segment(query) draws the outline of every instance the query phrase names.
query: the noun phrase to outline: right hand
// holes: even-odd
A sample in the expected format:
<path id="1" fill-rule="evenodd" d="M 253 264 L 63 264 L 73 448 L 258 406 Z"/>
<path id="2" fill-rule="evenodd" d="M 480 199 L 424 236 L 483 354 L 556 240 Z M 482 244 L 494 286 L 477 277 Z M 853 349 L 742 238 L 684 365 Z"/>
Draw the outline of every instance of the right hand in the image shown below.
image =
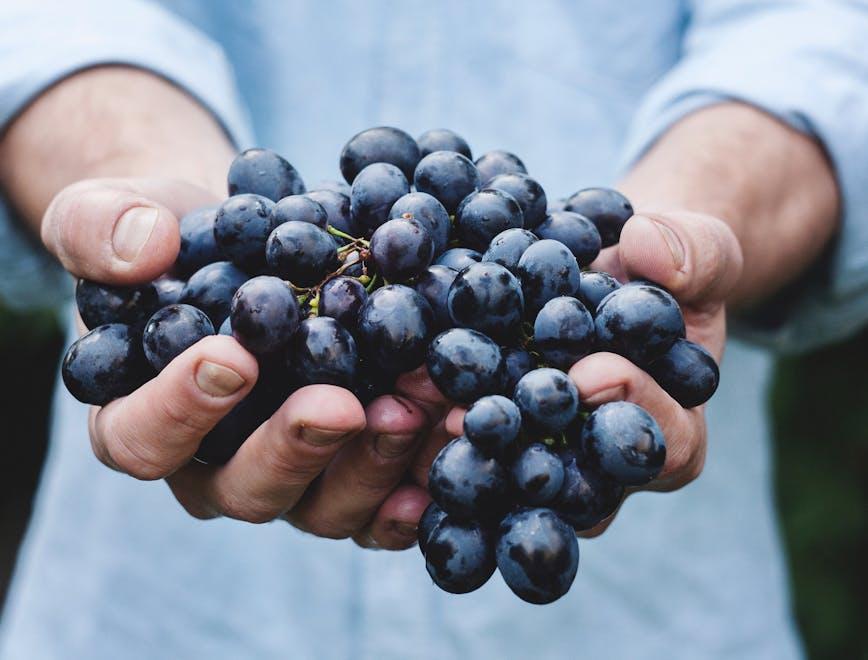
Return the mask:
<path id="1" fill-rule="evenodd" d="M 424 488 L 400 484 L 424 441 L 435 449 L 447 441 L 442 422 L 429 437 L 425 430 L 443 415 L 436 403 L 425 403 L 425 392 L 405 388 L 403 396 L 381 396 L 365 409 L 348 390 L 328 385 L 307 386 L 294 393 L 269 420 L 257 429 L 225 466 L 211 466 L 190 462 L 204 435 L 251 391 L 259 373 L 256 359 L 231 337 L 213 336 L 199 341 L 138 390 L 90 413 L 89 433 L 94 453 L 107 466 L 142 480 L 165 478 L 177 499 L 190 514 L 200 519 L 224 516 L 257 523 L 283 518 L 309 533 L 332 538 L 352 537 L 364 546 L 398 549 L 414 544 L 418 519 L 430 499 Z M 72 275 L 110 284 L 127 285 L 150 281 L 171 268 L 179 248 L 178 219 L 191 209 L 219 202 L 211 192 L 183 182 L 157 179 L 92 179 L 66 186 L 51 202 L 41 224 L 42 240 Z"/>

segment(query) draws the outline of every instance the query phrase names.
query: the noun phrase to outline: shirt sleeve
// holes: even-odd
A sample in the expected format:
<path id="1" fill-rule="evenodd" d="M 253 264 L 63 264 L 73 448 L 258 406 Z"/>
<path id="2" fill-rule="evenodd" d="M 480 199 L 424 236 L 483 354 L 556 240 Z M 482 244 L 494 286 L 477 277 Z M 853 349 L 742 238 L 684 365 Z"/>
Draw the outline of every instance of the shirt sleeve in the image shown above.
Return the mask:
<path id="1" fill-rule="evenodd" d="M 236 145 L 252 143 L 249 120 L 235 87 L 232 69 L 220 47 L 192 25 L 157 4 L 141 0 L 83 0 L 78 2 L 53 1 L 31 2 L 5 2 L 0 5 L 0 132 L 42 92 L 65 77 L 94 66 L 109 64 L 130 65 L 153 72 L 186 91 L 212 113 Z M 0 294 L 5 304 L 21 308 L 54 305 L 69 293 L 58 268 L 36 245 L 36 241 L 16 222 L 8 205 L 0 198 Z"/>
<path id="2" fill-rule="evenodd" d="M 685 115 L 706 106 L 732 99 L 752 104 L 802 132 L 817 138 L 824 146 L 832 162 L 843 199 L 841 229 L 826 257 L 807 274 L 765 305 L 761 313 L 745 315 L 733 320 L 732 329 L 743 336 L 785 352 L 804 350 L 851 335 L 868 321 L 868 37 L 868 4 L 862 0 L 694 0 L 686 27 L 681 60 L 647 93 L 638 110 L 625 149 L 623 164 L 625 168 L 639 158 L 663 132 Z"/>

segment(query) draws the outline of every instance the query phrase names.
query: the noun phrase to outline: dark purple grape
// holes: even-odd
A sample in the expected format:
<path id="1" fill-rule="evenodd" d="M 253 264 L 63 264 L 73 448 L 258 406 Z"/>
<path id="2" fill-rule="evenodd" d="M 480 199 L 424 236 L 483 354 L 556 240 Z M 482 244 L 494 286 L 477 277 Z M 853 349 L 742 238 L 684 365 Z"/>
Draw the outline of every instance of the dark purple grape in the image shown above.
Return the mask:
<path id="1" fill-rule="evenodd" d="M 300 287 L 315 286 L 338 267 L 338 259 L 336 244 L 328 233 L 310 223 L 291 221 L 278 226 L 268 238 L 265 250 L 267 261 L 274 273 Z"/>
<path id="2" fill-rule="evenodd" d="M 327 229 L 328 215 L 324 207 L 318 202 L 306 195 L 292 195 L 278 201 L 271 210 L 272 224 L 275 227 L 286 222 L 294 221 L 305 222 L 316 225 L 322 229 Z"/>
<path id="3" fill-rule="evenodd" d="M 433 531 L 439 523 L 446 519 L 447 515 L 435 502 L 431 501 L 428 505 L 420 518 L 417 529 L 417 539 L 419 548 L 424 557 L 428 541 Z"/>
<path id="4" fill-rule="evenodd" d="M 411 192 L 398 199 L 392 207 L 389 214 L 390 219 L 411 217 L 421 223 L 430 234 L 434 243 L 434 256 L 441 254 L 447 248 L 451 227 L 451 221 L 445 208 L 435 197 L 423 192 Z"/>
<path id="5" fill-rule="evenodd" d="M 222 261 L 205 266 L 192 275 L 188 280 L 181 295 L 181 302 L 196 307 L 207 314 L 215 327 L 219 327 L 229 315 L 232 298 L 237 290 L 248 278 L 247 274 L 228 261 Z"/>
<path id="6" fill-rule="evenodd" d="M 456 247 L 445 251 L 434 262 L 435 265 L 442 265 L 458 272 L 471 265 L 482 260 L 482 254 L 477 251 L 461 247 Z"/>
<path id="7" fill-rule="evenodd" d="M 502 515 L 507 505 L 507 473 L 496 459 L 486 456 L 465 437 L 461 436 L 454 439 L 441 450 L 433 462 L 429 472 L 428 489 L 432 497 L 451 519 L 466 521 L 494 520 Z"/>
<path id="8" fill-rule="evenodd" d="M 512 153 L 501 150 L 492 150 L 482 155 L 475 161 L 475 165 L 479 173 L 482 185 L 484 185 L 494 177 L 501 174 L 514 173 L 527 174 L 527 171 L 522 161 Z"/>
<path id="9" fill-rule="evenodd" d="M 497 458 L 509 457 L 516 445 L 521 427 L 521 414 L 513 401 L 501 395 L 489 395 L 479 399 L 470 406 L 464 416 L 463 425 L 464 434 L 483 454 Z"/>
<path id="10" fill-rule="evenodd" d="M 145 358 L 140 333 L 123 324 L 108 324 L 98 326 L 74 342 L 69 348 L 63 360 L 62 377 L 67 390 L 82 403 L 101 406 L 131 393 L 152 377 L 153 373 Z"/>
<path id="11" fill-rule="evenodd" d="M 505 582 L 515 594 L 525 601 L 536 604 L 546 604 L 557 600 L 569 591 L 577 571 L 579 559 L 579 550 L 574 531 L 551 510 L 544 509 L 524 509 L 509 515 L 501 522 L 496 550 L 497 565 Z"/>
<path id="12" fill-rule="evenodd" d="M 716 391 L 719 381 L 719 368 L 711 354 L 701 346 L 688 340 L 678 338 L 668 351 L 644 368 L 669 395 L 685 408 L 691 408 L 707 402 Z"/>
<path id="13" fill-rule="evenodd" d="M 453 328 L 439 334 L 430 345 L 426 363 L 430 378 L 447 399 L 462 403 L 470 403 L 487 394 L 503 394 L 505 383 L 505 373 L 501 352 L 496 343 L 486 336 L 476 331 L 462 328 Z"/>
<path id="14" fill-rule="evenodd" d="M 370 240 L 370 252 L 379 273 L 389 282 L 405 282 L 421 274 L 431 263 L 434 251 L 434 245 L 430 234 L 420 222 L 412 218 L 400 218 L 387 221 L 375 230 Z"/>
<path id="15" fill-rule="evenodd" d="M 560 242 L 546 239 L 537 242 L 527 248 L 519 261 L 517 273 L 521 281 L 524 295 L 526 312 L 529 318 L 533 318 L 548 301 L 559 296 L 574 296 L 579 291 L 581 280 L 581 270 L 573 254 Z"/>
<path id="16" fill-rule="evenodd" d="M 366 262 L 362 260 L 362 255 L 359 249 L 352 249 L 337 253 L 340 264 L 339 268 L 344 276 L 355 278 L 368 274 L 367 271 L 368 268 Z"/>
<path id="17" fill-rule="evenodd" d="M 596 316 L 596 311 L 599 304 L 608 294 L 620 288 L 620 283 L 613 277 L 607 273 L 594 271 L 587 271 L 582 273 L 580 288 L 577 296 L 584 304 L 592 316 Z"/>
<path id="18" fill-rule="evenodd" d="M 317 190 L 306 193 L 306 197 L 320 204 L 326 212 L 328 225 L 352 236 L 360 236 L 361 231 L 353 219 L 351 212 L 350 192 L 344 194 L 330 190 Z"/>
<path id="19" fill-rule="evenodd" d="M 396 166 L 386 163 L 373 163 L 360 172 L 353 182 L 351 196 L 351 214 L 354 222 L 367 237 L 377 228 L 389 219 L 389 213 L 396 201 L 409 192 L 409 184 L 403 173 Z"/>
<path id="20" fill-rule="evenodd" d="M 494 177 L 485 184 L 485 188 L 496 189 L 508 193 L 518 202 L 523 214 L 523 226 L 528 229 L 533 229 L 546 219 L 547 209 L 547 200 L 545 192 L 542 187 L 536 180 L 525 174 L 515 173 L 504 173 Z"/>
<path id="21" fill-rule="evenodd" d="M 517 275 L 518 263 L 522 255 L 528 247 L 539 240 L 537 236 L 528 230 L 520 228 L 514 228 L 503 231 L 493 238 L 488 248 L 482 257 L 482 261 L 498 263 Z"/>
<path id="22" fill-rule="evenodd" d="M 182 280 L 163 275 L 151 283 L 156 290 L 158 303 L 156 308 L 161 308 L 173 304 L 179 303 L 186 282 Z"/>
<path id="23" fill-rule="evenodd" d="M 333 318 L 350 331 L 355 330 L 360 309 L 367 299 L 368 295 L 366 290 L 359 280 L 353 277 L 339 276 L 329 280 L 322 286 L 319 296 L 319 315 Z"/>
<path id="24" fill-rule="evenodd" d="M 193 306 L 184 304 L 174 304 L 160 309 L 148 321 L 143 332 L 143 345 L 145 356 L 156 372 L 161 371 L 176 357 L 203 338 L 215 334 L 213 325 L 206 314 Z"/>
<path id="25" fill-rule="evenodd" d="M 594 351 L 595 332 L 594 319 L 581 302 L 573 297 L 562 296 L 551 300 L 541 309 L 534 322 L 534 345 L 546 363 L 559 369 L 566 371 L 576 362 Z"/>
<path id="26" fill-rule="evenodd" d="M 529 372 L 518 381 L 512 398 L 521 412 L 523 423 L 528 430 L 555 433 L 562 432 L 573 423 L 579 412 L 579 393 L 573 381 L 563 372 L 552 368 L 540 368 Z"/>
<path id="27" fill-rule="evenodd" d="M 479 189 L 480 183 L 479 175 L 473 163 L 465 156 L 452 151 L 436 151 L 422 158 L 417 165 L 414 176 L 414 184 L 418 191 L 427 193 L 439 200 L 450 214 L 454 213 L 463 199 L 473 192 Z"/>
<path id="28" fill-rule="evenodd" d="M 385 126 L 367 129 L 353 136 L 345 145 L 340 156 L 340 170 L 348 184 L 353 184 L 359 173 L 366 167 L 375 163 L 386 163 L 397 167 L 408 180 L 412 178 L 414 170 L 420 159 L 419 148 L 412 137 L 400 129 Z"/>
<path id="29" fill-rule="evenodd" d="M 654 418 L 638 405 L 623 400 L 604 404 L 592 412 L 585 422 L 581 438 L 583 455 L 598 466 L 603 474 L 624 486 L 639 486 L 648 483 L 658 475 L 664 464 L 666 455 L 666 444 L 662 433 Z"/>
<path id="30" fill-rule="evenodd" d="M 310 192 L 319 191 L 331 191 L 345 195 L 349 197 L 351 189 L 350 185 L 346 181 L 334 180 L 322 180 L 314 186 L 310 188 Z"/>
<path id="31" fill-rule="evenodd" d="M 288 353 L 288 365 L 294 376 L 294 381 L 300 386 L 315 384 L 327 384 L 350 388 L 354 385 L 358 366 L 358 357 L 355 341 L 349 331 L 332 318 L 326 317 L 316 317 L 302 321 L 291 341 Z"/>
<path id="32" fill-rule="evenodd" d="M 481 262 L 469 266 L 457 275 L 448 293 L 447 304 L 451 320 L 457 327 L 465 327 L 477 330 L 500 342 L 509 342 L 519 334 L 523 316 L 523 297 L 521 285 L 517 278 L 501 265 L 488 262 Z"/>
<path id="33" fill-rule="evenodd" d="M 529 505 L 547 505 L 555 499 L 560 491 L 564 480 L 564 467 L 560 457 L 544 444 L 540 443 L 533 443 L 525 448 L 516 459 L 511 468 L 512 483 L 521 503 Z"/>
<path id="34" fill-rule="evenodd" d="M 599 304 L 595 321 L 599 349 L 615 352 L 626 357 L 636 364 L 643 367 L 665 354 L 678 338 L 684 337 L 685 331 L 684 320 L 677 302 L 670 294 L 661 288 L 648 284 L 632 284 L 620 288 L 610 294 Z"/>
<path id="35" fill-rule="evenodd" d="M 512 396 L 516 384 L 524 375 L 538 367 L 537 360 L 526 350 L 518 348 L 507 348 L 502 350 L 502 353 L 506 375 L 506 381 L 505 394 Z"/>
<path id="36" fill-rule="evenodd" d="M 436 328 L 440 331 L 450 328 L 452 324 L 447 305 L 447 297 L 451 286 L 457 275 L 456 271 L 444 266 L 434 264 L 419 275 L 414 284 L 414 289 L 427 300 L 432 309 Z"/>
<path id="37" fill-rule="evenodd" d="M 252 148 L 242 152 L 231 163 L 228 174 L 228 190 L 230 196 L 249 193 L 262 196 L 274 201 L 292 195 L 304 193 L 305 187 L 301 177 L 292 165 L 276 153 L 268 149 Z"/>
<path id="38" fill-rule="evenodd" d="M 451 151 L 459 153 L 472 160 L 471 149 L 466 141 L 454 132 L 448 129 L 431 129 L 419 136 L 416 140 L 420 153 L 423 158 L 429 154 L 438 151 Z"/>
<path id="39" fill-rule="evenodd" d="M 238 194 L 227 199 L 218 208 L 214 225 L 214 237 L 223 257 L 248 272 L 253 273 L 261 271 L 265 265 L 265 249 L 266 241 L 275 226 L 271 213 L 274 203 L 262 196 L 250 194 Z"/>
<path id="40" fill-rule="evenodd" d="M 580 461 L 575 451 L 570 449 L 561 453 L 564 477 L 556 502 L 552 506 L 562 518 L 577 531 L 583 531 L 593 528 L 615 512 L 624 496 L 624 488 L 613 480 L 605 477 L 593 466 Z"/>
<path id="41" fill-rule="evenodd" d="M 358 322 L 357 335 L 362 353 L 370 362 L 370 367 L 386 372 L 399 373 L 412 370 L 424 363 L 427 349 L 434 331 L 434 317 L 430 306 L 422 296 L 411 288 L 401 285 L 389 285 L 374 291 L 360 309 Z"/>
<path id="42" fill-rule="evenodd" d="M 140 328 L 159 306 L 159 298 L 157 290 L 153 283 L 127 287 L 103 284 L 83 279 L 77 281 L 75 293 L 76 304 L 83 323 L 89 330 L 105 324 L 122 323 Z"/>
<path id="43" fill-rule="evenodd" d="M 521 209 L 516 200 L 507 193 L 497 190 L 484 189 L 469 195 L 462 201 L 456 213 L 455 224 L 456 233 L 465 246 L 481 251 L 486 250 L 495 236 L 508 229 L 523 227 L 523 219 Z"/>
<path id="44" fill-rule="evenodd" d="M 587 266 L 597 258 L 601 248 L 601 241 L 599 233 L 592 222 L 579 214 L 566 211 L 550 213 L 534 231 L 541 239 L 551 239 L 561 242 L 572 252 L 580 266 Z"/>
<path id="45" fill-rule="evenodd" d="M 279 278 L 271 276 L 258 276 L 247 281 L 239 288 L 232 299 L 230 316 L 233 337 L 252 354 L 260 356 L 272 354 L 284 348 L 298 327 L 300 320 L 300 309 L 295 294 L 288 284 Z"/>
<path id="46" fill-rule="evenodd" d="M 575 193 L 567 199 L 566 210 L 574 212 L 584 216 L 590 220 L 598 229 L 604 248 L 618 243 L 623 225 L 633 214 L 633 208 L 628 199 L 615 190 L 604 188 L 586 188 Z"/>
<path id="47" fill-rule="evenodd" d="M 205 265 L 224 259 L 214 237 L 214 226 L 218 207 L 208 207 L 195 210 L 183 216 L 179 222 L 180 244 L 179 252 L 175 264 L 175 270 L 184 277 L 188 276 Z"/>
<path id="48" fill-rule="evenodd" d="M 493 574 L 496 567 L 494 555 L 494 533 L 474 522 L 454 522 L 448 517 L 437 525 L 429 536 L 426 557 L 426 569 L 437 586 L 447 592 L 457 594 L 469 593 L 483 586 Z"/>

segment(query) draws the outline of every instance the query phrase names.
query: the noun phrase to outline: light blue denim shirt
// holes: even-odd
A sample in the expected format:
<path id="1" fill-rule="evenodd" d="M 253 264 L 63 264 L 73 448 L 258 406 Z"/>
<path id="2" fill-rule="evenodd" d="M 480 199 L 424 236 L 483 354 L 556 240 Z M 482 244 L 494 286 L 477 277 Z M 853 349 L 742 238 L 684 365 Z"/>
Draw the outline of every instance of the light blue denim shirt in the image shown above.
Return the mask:
<path id="1" fill-rule="evenodd" d="M 771 330 L 751 331 L 765 343 L 796 349 L 846 335 L 868 318 L 868 8 L 858 2 L 761 0 L 585 0 L 581 2 L 306 2 L 191 0 L 159 4 L 136 0 L 18 3 L 0 5 L 0 127 L 49 84 L 81 68 L 104 62 L 131 63 L 157 72 L 189 91 L 214 113 L 240 147 L 256 142 L 285 154 L 309 182 L 336 177 L 339 148 L 353 132 L 372 125 L 394 124 L 416 134 L 431 127 L 450 126 L 468 139 L 477 155 L 493 147 L 514 150 L 555 199 L 586 185 L 610 183 L 672 123 L 695 108 L 733 97 L 755 104 L 823 141 L 836 168 L 845 203 L 843 227 L 826 269 Z M 163 483 L 140 483 L 101 467 L 89 452 L 85 408 L 58 389 L 51 448 L 35 510 L 0 629 L 0 656 L 5 660 L 64 658 L 573 658 L 795 658 L 802 654 L 793 624 L 773 502 L 765 400 L 772 358 L 761 349 L 731 340 L 723 367 L 721 389 L 708 408 L 710 435 L 706 470 L 696 482 L 675 493 L 632 496 L 604 537 L 581 544 L 581 565 L 573 591 L 552 606 L 536 607 L 517 600 L 498 577 L 474 594 L 453 597 L 433 587 L 417 550 L 388 554 L 303 535 L 282 522 L 255 527 L 227 520 L 203 522 L 187 517 Z M 0 284 L 8 299 L 35 302 L 42 266 L 15 249 L 15 223 L 6 222 L 0 235 Z"/>

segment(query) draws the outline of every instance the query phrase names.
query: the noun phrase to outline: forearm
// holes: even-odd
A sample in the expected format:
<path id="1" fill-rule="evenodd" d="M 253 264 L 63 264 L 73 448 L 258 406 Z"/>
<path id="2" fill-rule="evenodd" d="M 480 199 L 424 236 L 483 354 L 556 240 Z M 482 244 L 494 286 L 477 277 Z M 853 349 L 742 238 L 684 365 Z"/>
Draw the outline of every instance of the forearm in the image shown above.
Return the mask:
<path id="1" fill-rule="evenodd" d="M 729 300 L 736 304 L 756 300 L 775 291 L 798 274 L 817 258 L 836 230 L 839 212 L 839 195 L 831 166 L 817 143 L 758 110 L 735 102 L 709 107 L 686 117 L 662 137 L 636 165 L 619 186 L 632 199 L 637 210 L 684 208 L 717 216 L 728 223 L 739 239 L 744 257 L 742 276 Z"/>
<path id="2" fill-rule="evenodd" d="M 97 177 L 158 177 L 180 179 L 196 184 L 220 196 L 225 195 L 225 173 L 233 153 L 232 145 L 215 119 L 191 97 L 162 79 L 143 71 L 124 67 L 106 67 L 86 71 L 71 77 L 45 92 L 18 117 L 0 138 L 0 185 L 7 197 L 34 230 L 38 232 L 40 219 L 54 195 L 65 186 L 82 179 Z"/>

